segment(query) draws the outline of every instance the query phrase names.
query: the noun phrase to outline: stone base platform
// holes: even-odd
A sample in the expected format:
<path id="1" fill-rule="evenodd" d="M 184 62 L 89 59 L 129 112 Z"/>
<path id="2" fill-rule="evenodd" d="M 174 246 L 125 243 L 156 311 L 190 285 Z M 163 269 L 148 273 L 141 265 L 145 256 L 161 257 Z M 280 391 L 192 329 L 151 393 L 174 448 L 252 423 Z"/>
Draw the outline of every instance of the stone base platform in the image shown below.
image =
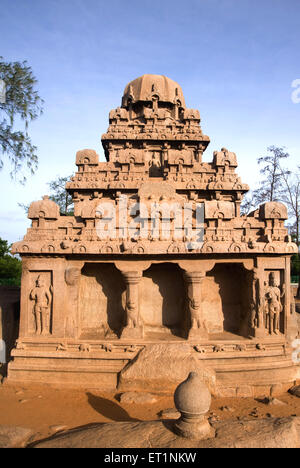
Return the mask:
<path id="1" fill-rule="evenodd" d="M 96 387 L 103 390 L 142 391 L 147 388 L 158 393 L 171 394 L 177 385 L 195 366 L 202 369 L 212 383 L 211 390 L 216 397 L 251 397 L 277 395 L 289 389 L 300 376 L 300 367 L 291 362 L 293 350 L 284 340 L 277 338 L 262 343 L 252 339 L 230 340 L 230 339 L 210 341 L 200 344 L 196 342 L 183 340 L 164 342 L 143 341 L 139 344 L 123 340 L 100 341 L 92 340 L 82 342 L 75 340 L 66 340 L 60 341 L 46 337 L 39 340 L 23 339 L 12 352 L 12 359 L 8 367 L 8 383 L 32 382 L 66 386 L 91 388 Z M 146 358 L 148 374 L 139 375 L 139 368 L 143 368 L 142 351 L 148 349 L 149 353 Z M 181 370 L 173 379 L 168 369 L 172 360 L 176 369 L 177 362 Z M 158 364 L 162 369 L 163 378 L 155 380 L 155 372 L 151 372 Z M 165 357 L 166 349 L 169 356 Z"/>

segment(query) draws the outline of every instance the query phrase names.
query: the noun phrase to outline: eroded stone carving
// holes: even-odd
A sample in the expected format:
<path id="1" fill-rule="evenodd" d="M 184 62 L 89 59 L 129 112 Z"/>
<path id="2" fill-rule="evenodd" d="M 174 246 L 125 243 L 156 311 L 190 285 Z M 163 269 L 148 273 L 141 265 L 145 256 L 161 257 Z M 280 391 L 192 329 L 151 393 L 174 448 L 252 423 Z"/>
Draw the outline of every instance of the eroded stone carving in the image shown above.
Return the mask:
<path id="1" fill-rule="evenodd" d="M 74 286 L 79 281 L 81 273 L 81 270 L 78 268 L 72 267 L 74 268 L 68 268 L 65 272 L 65 279 L 66 283 L 70 286 Z"/>

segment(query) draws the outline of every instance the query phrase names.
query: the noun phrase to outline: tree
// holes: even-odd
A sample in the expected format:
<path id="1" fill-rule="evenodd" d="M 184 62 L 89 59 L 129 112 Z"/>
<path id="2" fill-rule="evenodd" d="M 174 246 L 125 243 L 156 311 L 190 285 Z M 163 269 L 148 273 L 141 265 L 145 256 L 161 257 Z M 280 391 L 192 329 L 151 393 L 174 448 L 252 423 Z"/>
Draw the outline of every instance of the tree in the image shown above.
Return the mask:
<path id="1" fill-rule="evenodd" d="M 300 243 L 300 165 L 298 168 L 298 173 L 294 174 L 289 170 L 282 167 L 282 161 L 288 158 L 289 154 L 285 152 L 283 148 L 272 146 L 267 149 L 271 154 L 257 159 L 258 164 L 263 166 L 260 172 L 265 178 L 260 182 L 259 188 L 247 194 L 244 198 L 241 208 L 241 214 L 246 215 L 263 203 L 273 201 L 280 201 L 287 205 L 289 216 L 291 222 L 288 227 L 293 240 L 299 247 Z M 300 293 L 300 262 L 299 253 L 292 256 L 291 263 L 291 273 L 294 278 L 298 277 L 299 281 L 298 296 Z"/>
<path id="2" fill-rule="evenodd" d="M 286 170 L 282 170 L 282 188 L 280 196 L 282 201 L 287 205 L 290 217 L 292 221 L 292 225 L 290 227 L 291 233 L 295 238 L 295 242 L 300 246 L 300 166 L 298 166 L 298 173 L 294 174 Z"/>
<path id="3" fill-rule="evenodd" d="M 282 172 L 282 176 L 283 186 L 281 196 L 282 201 L 287 205 L 289 213 L 290 218 L 292 222 L 289 227 L 290 233 L 294 242 L 299 246 L 300 244 L 300 166 L 298 166 L 298 173 L 294 174 L 285 170 Z M 291 261 L 291 274 L 293 279 L 298 277 L 298 283 L 299 283 L 297 295 L 299 298 L 300 290 L 300 261 L 299 252 L 298 254 L 293 255 Z"/>
<path id="4" fill-rule="evenodd" d="M 51 190 L 49 198 L 60 206 L 60 213 L 63 215 L 67 215 L 71 216 L 74 214 L 73 209 L 73 201 L 71 196 L 66 190 L 65 186 L 72 176 L 64 177 L 59 177 L 59 175 L 56 179 L 51 181 L 47 184 Z M 27 214 L 30 206 L 28 205 L 19 203 L 19 206 L 23 208 Z"/>
<path id="5" fill-rule="evenodd" d="M 290 171 L 282 168 L 281 161 L 289 157 L 289 154 L 284 151 L 284 148 L 269 146 L 267 149 L 270 154 L 259 158 L 257 160 L 258 165 L 263 167 L 259 170 L 264 178 L 260 181 L 259 186 L 256 190 L 248 192 L 243 201 L 241 207 L 241 212 L 244 216 L 248 214 L 255 209 L 262 203 L 274 201 L 282 201 L 282 185 L 284 181 L 284 178 L 290 176 Z"/>
<path id="6" fill-rule="evenodd" d="M 12 167 L 11 176 L 16 178 L 17 175 L 24 171 L 24 164 L 32 175 L 37 168 L 38 163 L 37 148 L 32 143 L 28 133 L 29 123 L 39 117 L 43 111 L 43 101 L 35 88 L 37 81 L 30 66 L 28 66 L 26 61 L 20 62 L 6 62 L 0 55 L 0 79 L 5 85 L 5 94 L 4 98 L 0 100 L 0 170 L 4 164 L 3 156 L 7 156 Z M 23 130 L 15 130 L 14 127 L 16 119 L 20 120 L 24 122 L 24 126 Z M 21 181 L 25 182 L 26 178 L 23 174 Z"/>
<path id="7" fill-rule="evenodd" d="M 278 201 L 281 199 L 282 187 L 282 178 L 284 174 L 289 174 L 289 171 L 284 171 L 281 166 L 281 161 L 289 157 L 288 153 L 284 152 L 284 148 L 271 146 L 267 149 L 271 154 L 258 158 L 258 165 L 261 165 L 260 173 L 265 177 L 260 183 L 260 187 L 253 192 L 254 201 L 253 201 L 256 206 L 262 203 L 274 201 Z"/>
<path id="8" fill-rule="evenodd" d="M 252 191 L 249 191 L 244 197 L 242 202 L 241 205 L 241 215 L 243 216 L 247 216 L 250 212 L 256 208 L 256 202 L 254 194 Z"/>
<path id="9" fill-rule="evenodd" d="M 68 180 L 70 180 L 71 176 L 67 177 L 60 177 L 48 183 L 49 186 L 52 192 L 50 195 L 50 199 L 57 203 L 59 205 L 61 214 L 66 215 L 73 215 L 73 202 L 72 197 L 66 190 L 65 186 Z"/>
<path id="10" fill-rule="evenodd" d="M 11 246 L 9 245 L 7 241 L 0 238 L 0 285 L 15 285 L 19 286 L 21 281 L 21 271 L 22 269 L 20 260 L 16 258 L 11 255 L 10 250 Z"/>

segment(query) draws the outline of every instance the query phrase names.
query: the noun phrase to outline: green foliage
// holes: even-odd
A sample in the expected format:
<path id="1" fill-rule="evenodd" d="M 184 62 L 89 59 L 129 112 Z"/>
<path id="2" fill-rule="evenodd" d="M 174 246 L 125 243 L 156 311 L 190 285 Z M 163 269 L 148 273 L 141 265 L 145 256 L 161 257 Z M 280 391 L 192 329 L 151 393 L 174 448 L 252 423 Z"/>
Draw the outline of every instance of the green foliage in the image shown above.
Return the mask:
<path id="1" fill-rule="evenodd" d="M 294 277 L 298 278 L 298 282 L 299 281 L 300 271 L 300 258 L 299 254 L 296 254 L 292 256 L 291 263 L 291 275 Z"/>
<path id="2" fill-rule="evenodd" d="M 4 240 L 0 238 L 0 257 L 4 257 L 5 255 L 9 254 L 10 248 L 8 241 Z"/>
<path id="3" fill-rule="evenodd" d="M 21 281 L 21 269 L 22 271 L 21 261 L 14 257 L 10 253 L 10 246 L 7 241 L 0 238 L 0 285 L 14 285 L 19 286 Z"/>
<path id="4" fill-rule="evenodd" d="M 6 86 L 6 98 L 4 103 L 0 103 L 0 170 L 4 164 L 3 156 L 7 156 L 12 168 L 11 176 L 15 176 L 24 170 L 24 164 L 33 175 L 38 165 L 37 149 L 32 143 L 28 133 L 28 129 L 29 123 L 37 118 L 43 111 L 43 101 L 39 96 L 35 88 L 37 81 L 33 74 L 31 67 L 28 66 L 26 61 L 20 62 L 6 62 L 0 55 L 0 79 L 4 81 Z M 24 122 L 24 130 L 15 130 L 14 126 L 16 119 Z M 21 181 L 25 182 L 26 178 L 23 174 Z"/>
<path id="5" fill-rule="evenodd" d="M 66 182 L 70 180 L 71 176 L 67 177 L 58 177 L 54 180 L 49 182 L 48 184 L 51 190 L 49 198 L 60 206 L 60 215 L 73 216 L 74 212 L 73 201 L 71 196 L 66 190 L 65 186 Z M 24 209 L 27 215 L 29 209 L 29 205 L 18 203 L 19 206 Z"/>
<path id="6" fill-rule="evenodd" d="M 67 177 L 58 177 L 54 180 L 48 183 L 51 191 L 50 195 L 50 199 L 59 205 L 60 209 L 60 213 L 64 215 L 73 215 L 73 201 L 71 195 L 67 192 L 65 187 L 66 183 L 70 180 L 71 176 Z"/>

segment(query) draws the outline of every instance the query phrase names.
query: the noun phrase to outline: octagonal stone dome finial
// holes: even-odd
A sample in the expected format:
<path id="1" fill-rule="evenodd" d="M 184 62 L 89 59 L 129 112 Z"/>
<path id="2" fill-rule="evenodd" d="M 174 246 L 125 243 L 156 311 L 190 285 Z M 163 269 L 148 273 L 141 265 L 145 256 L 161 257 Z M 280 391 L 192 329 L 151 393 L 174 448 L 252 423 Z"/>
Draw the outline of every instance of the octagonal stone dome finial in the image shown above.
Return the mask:
<path id="1" fill-rule="evenodd" d="M 129 107 L 130 102 L 135 103 L 140 101 L 145 102 L 151 102 L 155 99 L 160 100 L 158 101 L 175 104 L 184 109 L 186 106 L 181 86 L 177 83 L 164 75 L 145 74 L 127 84 L 124 91 L 122 99 L 122 107 Z"/>

